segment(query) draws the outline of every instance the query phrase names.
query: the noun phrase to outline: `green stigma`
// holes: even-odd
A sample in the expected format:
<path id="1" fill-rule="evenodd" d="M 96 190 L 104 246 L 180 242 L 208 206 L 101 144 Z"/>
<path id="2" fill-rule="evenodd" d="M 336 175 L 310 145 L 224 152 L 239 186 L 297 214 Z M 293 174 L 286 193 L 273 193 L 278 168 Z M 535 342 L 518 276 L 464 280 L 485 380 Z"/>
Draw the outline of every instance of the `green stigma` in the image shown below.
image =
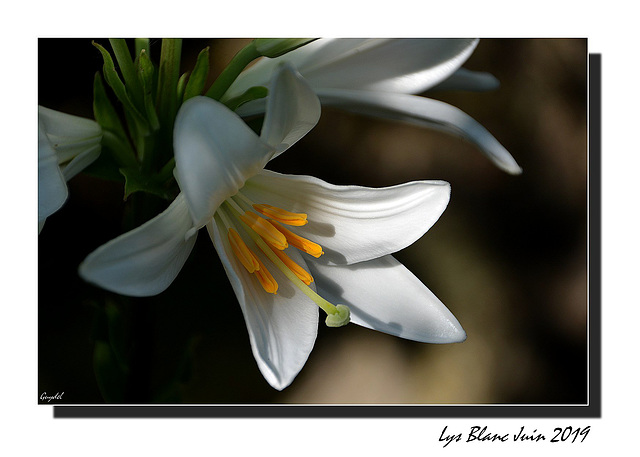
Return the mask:
<path id="1" fill-rule="evenodd" d="M 339 304 L 335 306 L 335 312 L 327 315 L 325 322 L 328 327 L 340 327 L 345 325 L 350 322 L 350 311 L 348 307 L 344 305 Z"/>

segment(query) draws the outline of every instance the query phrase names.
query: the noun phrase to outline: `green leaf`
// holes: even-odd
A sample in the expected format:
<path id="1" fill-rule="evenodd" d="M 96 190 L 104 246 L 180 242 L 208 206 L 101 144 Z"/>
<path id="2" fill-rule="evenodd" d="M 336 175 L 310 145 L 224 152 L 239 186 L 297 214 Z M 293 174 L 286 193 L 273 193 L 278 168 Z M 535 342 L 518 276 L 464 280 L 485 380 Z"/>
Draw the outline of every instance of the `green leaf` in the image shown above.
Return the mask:
<path id="1" fill-rule="evenodd" d="M 254 41 L 252 41 L 235 55 L 231 61 L 214 82 L 205 94 L 215 100 L 221 100 L 228 89 L 245 67 L 254 60 L 262 55 L 256 50 Z"/>
<path id="2" fill-rule="evenodd" d="M 181 44 L 182 39 L 163 39 L 162 44 L 159 70 L 158 83 L 157 105 L 159 114 L 163 127 L 172 126 L 175 115 L 177 111 L 177 87 L 180 74 Z"/>
<path id="3" fill-rule="evenodd" d="M 154 94 L 153 90 L 154 86 L 154 77 L 155 69 L 146 51 L 143 49 L 136 60 L 137 64 L 137 76 L 143 90 L 144 106 L 147 117 L 154 131 L 159 130 L 160 126 L 158 117 L 154 103 Z"/>
<path id="4" fill-rule="evenodd" d="M 234 111 L 240 106 L 250 101 L 263 98 L 268 95 L 268 89 L 263 86 L 255 86 L 248 89 L 242 94 L 238 96 L 224 102 L 227 107 L 233 111 Z"/>
<path id="5" fill-rule="evenodd" d="M 136 70 L 133 63 L 128 47 L 124 39 L 109 39 L 110 43 L 112 47 L 121 72 L 125 82 L 127 92 L 132 99 L 135 106 L 140 110 L 142 109 L 143 97 L 142 88 L 136 74 Z"/>
<path id="6" fill-rule="evenodd" d="M 141 38 L 136 38 L 135 40 L 134 38 L 135 52 L 135 56 L 139 56 L 142 51 L 144 50 L 149 57 L 150 58 L 151 57 L 150 50 L 150 44 L 149 39 Z"/>
<path id="7" fill-rule="evenodd" d="M 255 46 L 260 55 L 272 58 L 278 57 L 316 40 L 317 38 L 313 39 L 305 38 L 259 38 L 254 40 Z"/>
<path id="8" fill-rule="evenodd" d="M 180 74 L 180 63 L 182 39 L 163 39 L 158 74 L 156 105 L 160 126 L 158 140 L 154 148 L 150 149 L 144 157 L 143 166 L 145 170 L 154 170 L 173 155 L 172 149 L 173 139 L 173 125 L 177 113 L 178 105 L 177 93 Z"/>
<path id="9" fill-rule="evenodd" d="M 108 97 L 100 74 L 96 73 L 94 80 L 94 100 L 93 105 L 94 117 L 103 129 L 103 149 L 105 145 L 104 133 L 108 132 L 115 137 L 115 141 L 105 140 L 115 144 L 119 147 L 109 150 L 116 161 L 122 166 L 136 166 L 135 153 L 128 140 L 127 134 L 116 111 Z"/>
<path id="10" fill-rule="evenodd" d="M 183 102 L 195 96 L 202 95 L 208 77 L 209 67 L 209 47 L 205 47 L 199 54 L 195 65 L 188 82 L 184 93 Z"/>
<path id="11" fill-rule="evenodd" d="M 189 73 L 184 73 L 180 78 L 177 85 L 177 100 L 183 100 L 183 98 L 185 91 L 187 83 L 187 81 L 189 78 Z"/>
<path id="12" fill-rule="evenodd" d="M 155 175 L 150 175 L 144 174 L 137 168 L 123 168 L 118 171 L 125 177 L 125 194 L 124 199 L 126 200 L 128 197 L 137 192 L 144 192 L 158 196 L 166 200 L 171 200 L 174 196 L 170 189 L 167 189 L 162 181 Z"/>
<path id="13" fill-rule="evenodd" d="M 133 135 L 143 135 L 148 133 L 148 124 L 146 120 L 133 104 L 128 95 L 124 84 L 116 71 L 114 63 L 108 51 L 103 47 L 94 41 L 93 44 L 101 53 L 104 61 L 103 71 L 105 79 L 114 92 L 119 101 L 122 103 L 124 108 L 135 122 Z"/>
<path id="14" fill-rule="evenodd" d="M 97 71 L 94 78 L 94 95 L 93 110 L 95 119 L 100 125 L 104 129 L 110 130 L 115 134 L 122 138 L 126 138 L 126 132 L 115 109 L 108 97 L 100 74 Z"/>

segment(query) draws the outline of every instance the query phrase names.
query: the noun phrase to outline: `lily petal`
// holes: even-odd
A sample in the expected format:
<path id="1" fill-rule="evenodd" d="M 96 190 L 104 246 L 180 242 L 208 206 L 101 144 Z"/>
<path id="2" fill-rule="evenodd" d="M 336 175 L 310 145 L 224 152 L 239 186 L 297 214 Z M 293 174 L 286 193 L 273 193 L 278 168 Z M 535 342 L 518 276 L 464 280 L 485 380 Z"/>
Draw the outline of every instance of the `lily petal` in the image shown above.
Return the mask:
<path id="1" fill-rule="evenodd" d="M 89 139 L 102 136 L 102 130 L 98 123 L 90 119 L 84 118 L 53 110 L 42 106 L 38 106 L 38 115 L 39 119 L 42 123 L 47 134 L 60 138 L 79 139 Z"/>
<path id="2" fill-rule="evenodd" d="M 263 86 L 267 84 L 270 77 L 279 65 L 286 62 L 297 70 L 303 72 L 314 67 L 323 65 L 337 58 L 344 57 L 369 44 L 369 46 L 386 40 L 358 39 L 319 39 L 277 58 L 260 58 L 250 67 L 244 70 L 236 79 L 224 95 L 223 100 L 229 99 L 241 94 L 252 86 Z"/>
<path id="3" fill-rule="evenodd" d="M 311 130 L 317 123 L 320 117 L 321 108 L 319 100 L 311 88 L 291 66 L 282 65 L 278 70 L 271 81 L 265 117 L 260 137 L 265 143 L 275 148 L 274 158 L 293 145 Z"/>
<path id="4" fill-rule="evenodd" d="M 248 178 L 263 168 L 274 152 L 273 148 L 266 144 L 244 123 L 242 119 L 222 104 L 207 97 L 198 96 L 190 99 L 183 104 L 176 118 L 174 130 L 174 147 L 176 163 L 176 177 L 186 198 L 195 228 L 200 228 L 204 226 L 224 200 L 238 191 Z"/>
<path id="5" fill-rule="evenodd" d="M 165 211 L 139 227 L 112 240 L 92 252 L 79 267 L 79 272 L 82 278 L 103 288 L 124 295 L 140 297 L 156 295 L 165 290 L 173 281 L 186 261 L 196 241 L 196 235 L 185 240 L 185 235 L 192 226 L 188 208 L 184 195 L 181 193 Z"/>
<path id="6" fill-rule="evenodd" d="M 93 144 L 86 145 L 81 152 L 76 155 L 71 161 L 61 167 L 62 172 L 66 180 L 68 181 L 96 160 L 99 156 L 101 152 L 101 148 L 100 139 L 93 141 Z M 60 150 L 57 151 L 59 154 Z"/>
<path id="7" fill-rule="evenodd" d="M 55 151 L 48 138 L 41 121 L 39 124 L 38 163 L 38 213 L 39 231 L 41 230 L 47 217 L 55 212 L 62 207 L 68 196 L 68 191 L 65 179 L 59 167 Z"/>
<path id="8" fill-rule="evenodd" d="M 253 85 L 263 84 L 267 76 L 275 65 L 283 61 L 289 62 L 297 68 L 314 89 L 324 88 L 361 89 L 411 93 L 422 92 L 444 80 L 463 64 L 469 57 L 477 45 L 478 39 L 320 39 L 275 59 L 262 59 L 240 75 L 230 90 L 229 95 L 240 93 Z"/>
<path id="9" fill-rule="evenodd" d="M 318 307 L 298 289 L 291 284 L 279 270 L 270 263 L 258 248 L 252 249 L 279 284 L 278 294 L 269 294 L 264 291 L 255 277 L 249 274 L 232 252 L 226 233 L 228 229 L 222 221 L 218 212 L 211 222 L 207 224 L 207 228 L 240 304 L 248 330 L 252 351 L 263 376 L 276 390 L 282 390 L 290 384 L 303 367 L 314 345 L 317 334 L 318 322 Z M 300 255 L 292 251 L 291 255 L 295 262 L 307 267 Z M 233 226 L 241 234 L 242 228 Z"/>
<path id="10" fill-rule="evenodd" d="M 404 94 L 349 90 L 323 89 L 318 94 L 323 104 L 339 107 L 352 112 L 395 120 L 400 120 L 457 134 L 476 145 L 495 165 L 511 174 L 519 174 L 523 171 L 508 151 L 480 124 L 468 115 L 457 108 L 443 102 L 423 97 Z"/>
<path id="11" fill-rule="evenodd" d="M 450 194 L 450 185 L 443 181 L 419 181 L 378 189 L 355 186 L 336 186 L 310 176 L 284 175 L 264 170 L 249 180 L 242 192 L 256 203 L 265 203 L 295 212 L 306 213 L 310 222 L 302 227 L 287 227 L 293 231 L 321 245 L 325 253 L 318 261 L 331 264 L 350 264 L 376 258 L 403 249 L 417 240 L 436 222 L 447 206 Z"/>
<path id="12" fill-rule="evenodd" d="M 431 88 L 432 91 L 445 90 L 456 90 L 475 91 L 479 92 L 495 90 L 499 88 L 500 84 L 499 80 L 493 75 L 487 72 L 471 71 L 460 67 L 455 73 L 445 80 L 437 85 Z"/>
<path id="13" fill-rule="evenodd" d="M 386 40 L 377 40 L 375 45 L 356 50 L 330 62 L 312 68 L 299 70 L 314 88 L 354 89 L 389 92 L 416 93 L 424 91 L 446 79 L 468 59 L 477 45 L 478 39 L 390 39 Z"/>
<path id="14" fill-rule="evenodd" d="M 67 181 L 96 160 L 100 153 L 101 147 L 102 130 L 99 124 L 92 120 L 60 112 L 39 106 L 38 111 L 38 117 L 44 131 L 54 147 L 59 164 Z"/>
<path id="15" fill-rule="evenodd" d="M 349 266 L 328 266 L 310 260 L 308 264 L 318 284 L 318 293 L 332 302 L 346 305 L 350 308 L 352 323 L 410 340 L 429 343 L 451 343 L 465 341 L 466 334 L 459 322 L 440 300 L 417 278 L 392 256 L 386 256 L 381 258 Z"/>

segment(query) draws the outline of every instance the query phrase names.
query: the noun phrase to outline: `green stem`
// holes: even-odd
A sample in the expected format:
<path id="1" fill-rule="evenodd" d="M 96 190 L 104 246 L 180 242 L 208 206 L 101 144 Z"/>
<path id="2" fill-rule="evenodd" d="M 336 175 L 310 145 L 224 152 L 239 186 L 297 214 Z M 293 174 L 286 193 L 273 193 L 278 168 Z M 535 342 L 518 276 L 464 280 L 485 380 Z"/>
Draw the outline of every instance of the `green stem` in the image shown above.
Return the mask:
<path id="1" fill-rule="evenodd" d="M 246 66 L 261 55 L 255 48 L 254 42 L 252 42 L 237 53 L 226 68 L 222 72 L 206 93 L 206 96 L 213 98 L 215 100 L 221 100 L 227 90 Z"/>

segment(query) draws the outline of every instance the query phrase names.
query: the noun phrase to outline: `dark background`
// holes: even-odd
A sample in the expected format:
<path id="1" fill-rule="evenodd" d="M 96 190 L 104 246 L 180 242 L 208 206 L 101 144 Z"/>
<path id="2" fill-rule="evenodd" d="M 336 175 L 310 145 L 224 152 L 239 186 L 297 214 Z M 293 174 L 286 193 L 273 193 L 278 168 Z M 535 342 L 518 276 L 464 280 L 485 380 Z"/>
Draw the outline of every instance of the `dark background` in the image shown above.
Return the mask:
<path id="1" fill-rule="evenodd" d="M 417 179 L 442 179 L 452 183 L 451 203 L 439 221 L 420 241 L 395 255 L 451 309 L 469 334 L 463 344 L 431 345 L 407 341 L 352 325 L 339 329 L 319 328 L 319 336 L 309 360 L 291 386 L 277 393 L 262 377 L 253 358 L 242 313 L 208 236 L 203 231 L 187 264 L 171 287 L 158 297 L 142 299 L 123 298 L 88 285 L 77 276 L 77 265 L 94 249 L 122 232 L 122 185 L 82 174 L 69 183 L 70 197 L 64 207 L 48 219 L 39 237 L 38 394 L 64 392 L 65 403 L 150 403 L 463 403 L 570 404 L 587 402 L 587 279 L 586 275 L 587 217 L 586 39 L 484 39 L 464 67 L 493 73 L 501 82 L 501 89 L 488 93 L 442 92 L 426 94 L 457 106 L 486 127 L 511 152 L 525 172 L 513 177 L 497 169 L 473 146 L 453 136 L 416 127 L 354 115 L 325 107 L 318 126 L 292 149 L 268 165 L 276 171 L 314 175 L 336 184 L 386 186 Z M 80 116 L 91 117 L 93 75 L 102 68 L 102 58 L 89 39 L 46 39 L 39 42 L 39 104 Z M 197 40 L 183 42 L 184 71 L 190 70 L 200 49 L 211 45 L 213 77 L 219 72 L 246 40 Z M 159 56 L 160 40 L 152 45 L 152 58 Z"/>

